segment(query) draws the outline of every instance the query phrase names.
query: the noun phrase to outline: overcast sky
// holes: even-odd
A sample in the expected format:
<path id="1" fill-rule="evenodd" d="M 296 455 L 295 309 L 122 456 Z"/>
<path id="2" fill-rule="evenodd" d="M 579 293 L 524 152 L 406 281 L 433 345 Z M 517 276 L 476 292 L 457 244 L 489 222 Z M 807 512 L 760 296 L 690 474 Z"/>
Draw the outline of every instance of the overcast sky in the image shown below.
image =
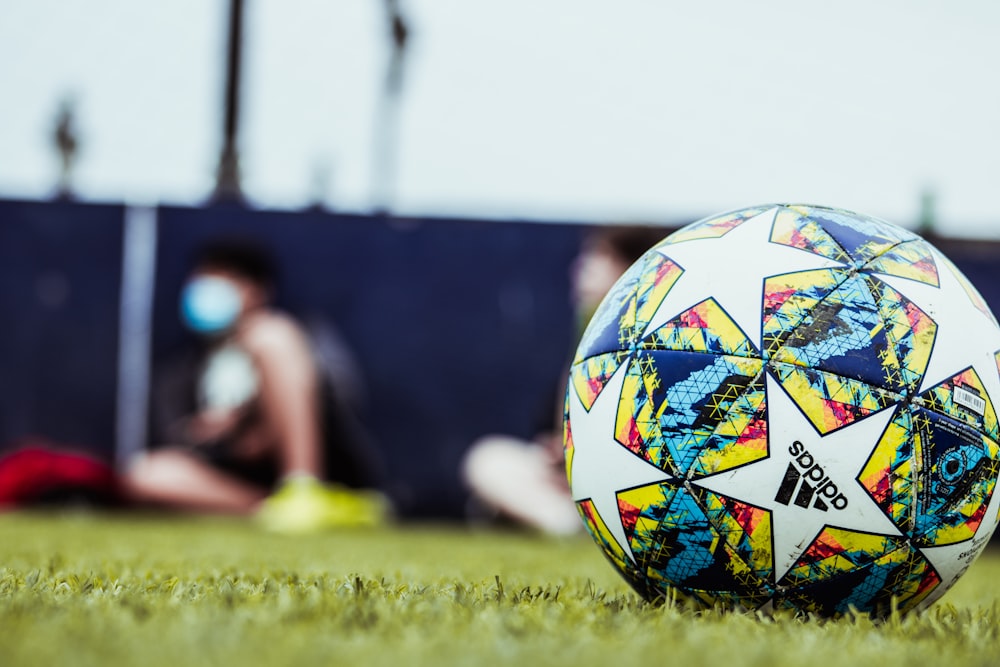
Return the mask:
<path id="1" fill-rule="evenodd" d="M 711 2 L 559 0 L 399 0 L 412 30 L 397 130 L 398 163 L 392 208 L 400 213 L 553 219 L 673 221 L 768 201 L 803 201 L 855 209 L 913 226 L 923 191 L 934 192 L 940 230 L 955 235 L 1000 237 L 1000 38 L 1000 2 L 935 0 Z M 220 142 L 226 0 L 175 0 L 153 3 L 113 0 L 0 0 L 0 197 L 45 197 L 52 191 L 57 170 L 51 135 L 60 99 L 75 98 L 81 145 L 76 187 L 86 199 L 198 204 L 211 192 Z M 379 190 L 373 162 L 379 98 L 389 52 L 383 0 L 248 0 L 242 145 L 244 186 L 253 205 L 297 209 L 319 196 L 339 210 L 370 211 Z"/>

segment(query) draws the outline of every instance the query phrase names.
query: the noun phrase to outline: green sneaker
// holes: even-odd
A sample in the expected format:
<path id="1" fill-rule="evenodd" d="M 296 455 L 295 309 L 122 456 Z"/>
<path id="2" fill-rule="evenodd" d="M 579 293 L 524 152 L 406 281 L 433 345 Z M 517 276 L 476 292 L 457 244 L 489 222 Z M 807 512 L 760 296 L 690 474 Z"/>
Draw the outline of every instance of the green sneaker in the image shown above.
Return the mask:
<path id="1" fill-rule="evenodd" d="M 391 512 L 388 500 L 380 492 L 351 490 L 337 485 L 326 484 L 312 477 L 296 477 L 285 481 L 280 488 L 266 499 L 256 515 L 257 522 L 268 530 L 284 533 L 304 533 L 339 527 L 372 527 L 381 525 L 390 520 Z"/>

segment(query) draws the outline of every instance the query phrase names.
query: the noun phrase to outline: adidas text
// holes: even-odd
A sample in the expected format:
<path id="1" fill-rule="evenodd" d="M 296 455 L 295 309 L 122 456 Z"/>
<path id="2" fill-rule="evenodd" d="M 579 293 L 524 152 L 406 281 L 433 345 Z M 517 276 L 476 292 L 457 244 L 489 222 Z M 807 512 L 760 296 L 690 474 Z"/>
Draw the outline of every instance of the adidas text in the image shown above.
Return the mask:
<path id="1" fill-rule="evenodd" d="M 840 493 L 838 487 L 826 474 L 823 468 L 816 463 L 814 457 L 808 452 L 800 441 L 793 441 L 788 450 L 793 458 L 788 467 L 774 500 L 787 506 L 790 502 L 805 509 L 811 507 L 826 512 L 831 506 L 837 510 L 844 510 L 848 505 L 848 501 L 844 495 Z"/>

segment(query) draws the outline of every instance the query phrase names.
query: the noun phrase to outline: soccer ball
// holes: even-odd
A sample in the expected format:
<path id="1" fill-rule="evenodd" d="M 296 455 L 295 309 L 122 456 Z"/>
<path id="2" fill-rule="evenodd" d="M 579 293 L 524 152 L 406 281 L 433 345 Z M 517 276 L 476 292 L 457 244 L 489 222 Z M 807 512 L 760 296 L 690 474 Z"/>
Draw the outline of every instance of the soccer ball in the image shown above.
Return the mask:
<path id="1" fill-rule="evenodd" d="M 1000 327 L 979 294 L 949 260 L 916 234 L 880 220 L 842 210 L 800 205 L 770 205 L 745 209 L 698 221 L 670 235 L 640 258 L 612 288 L 586 329 L 571 367 L 565 413 L 565 460 L 573 496 L 590 534 L 632 587 L 647 599 L 670 599 L 694 608 L 719 607 L 836 616 L 855 610 L 879 617 L 926 607 L 951 587 L 985 547 L 998 522 L 997 476 L 1000 469 L 1000 436 L 994 402 L 1000 398 Z"/>

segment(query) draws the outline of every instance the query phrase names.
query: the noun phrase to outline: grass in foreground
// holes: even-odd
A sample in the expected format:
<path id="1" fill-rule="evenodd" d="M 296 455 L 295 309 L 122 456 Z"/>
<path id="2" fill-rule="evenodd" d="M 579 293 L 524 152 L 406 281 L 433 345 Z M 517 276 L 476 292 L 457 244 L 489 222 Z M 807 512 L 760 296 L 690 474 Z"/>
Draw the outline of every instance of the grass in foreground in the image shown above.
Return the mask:
<path id="1" fill-rule="evenodd" d="M 993 665 L 1000 661 L 1000 551 L 988 551 L 945 598 L 929 611 L 874 627 L 865 617 L 824 622 L 734 614 L 696 614 L 644 604 L 622 582 L 588 539 L 550 540 L 518 534 L 477 532 L 451 527 L 410 527 L 380 531 L 356 531 L 292 538 L 263 534 L 247 523 L 231 520 L 17 514 L 0 516 L 0 665 L 83 665 L 310 664 L 393 665 L 755 665 L 771 667 L 812 664 L 902 666 L 925 665 Z"/>

